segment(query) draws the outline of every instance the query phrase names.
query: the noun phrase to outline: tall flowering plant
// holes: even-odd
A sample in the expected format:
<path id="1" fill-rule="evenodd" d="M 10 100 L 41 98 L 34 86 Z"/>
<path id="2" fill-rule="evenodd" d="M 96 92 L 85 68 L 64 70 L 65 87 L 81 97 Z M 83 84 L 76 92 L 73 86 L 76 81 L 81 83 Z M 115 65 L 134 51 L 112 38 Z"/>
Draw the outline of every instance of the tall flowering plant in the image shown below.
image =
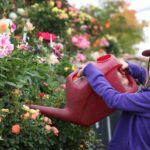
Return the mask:
<path id="1" fill-rule="evenodd" d="M 32 150 L 41 149 L 60 149 L 61 146 L 64 149 L 68 148 L 71 149 L 76 146 L 80 149 L 81 145 L 86 145 L 86 139 L 90 137 L 91 132 L 89 132 L 89 129 L 81 129 L 80 127 L 51 118 L 49 118 L 40 113 L 39 110 L 35 110 L 29 109 L 28 105 L 31 103 L 56 107 L 63 107 L 65 103 L 65 86 L 61 86 L 65 83 L 65 78 L 61 75 L 57 73 L 56 66 L 60 63 L 63 58 L 63 45 L 59 42 L 51 40 L 45 43 L 44 40 L 45 37 L 40 36 L 37 38 L 33 31 L 35 30 L 27 30 L 19 39 L 15 39 L 12 32 L 9 33 L 5 32 L 0 32 L 0 145 L 1 149 L 8 149 L 12 148 L 20 150 L 21 149 L 34 149 Z M 69 134 L 74 132 L 73 139 Z M 78 138 L 75 137 L 77 132 Z M 30 34 L 26 34 L 26 32 L 30 32 Z M 82 139 L 81 141 L 78 139 Z M 70 141 L 68 144 L 68 140 Z"/>
<path id="2" fill-rule="evenodd" d="M 0 142 L 1 148 L 5 147 L 10 148 L 12 147 L 16 149 L 24 149 L 29 148 L 34 149 L 41 148 L 49 142 L 49 146 L 54 140 L 50 140 L 44 143 L 45 138 L 52 138 L 59 135 L 59 131 L 52 122 L 49 118 L 45 117 L 37 110 L 33 110 L 28 108 L 26 103 L 33 100 L 31 99 L 38 99 L 37 95 L 41 92 L 41 85 L 36 82 L 43 82 L 47 77 L 42 74 L 47 74 L 51 72 L 48 68 L 49 67 L 48 63 L 43 65 L 42 63 L 38 63 L 37 57 L 39 54 L 34 55 L 37 49 L 34 45 L 30 45 L 28 42 L 23 40 L 17 41 L 14 39 L 13 32 L 15 29 L 15 24 L 10 21 L 5 23 L 3 18 L 0 21 L 0 67 L 1 71 L 0 72 L 0 105 Z M 39 140 L 32 140 L 35 131 L 40 137 L 42 134 L 41 144 L 38 144 Z M 21 140 L 26 136 L 29 138 L 27 139 Z M 7 21 L 8 19 L 4 19 Z M 28 31 L 31 32 L 31 30 Z M 37 43 L 34 44 L 37 45 Z"/>

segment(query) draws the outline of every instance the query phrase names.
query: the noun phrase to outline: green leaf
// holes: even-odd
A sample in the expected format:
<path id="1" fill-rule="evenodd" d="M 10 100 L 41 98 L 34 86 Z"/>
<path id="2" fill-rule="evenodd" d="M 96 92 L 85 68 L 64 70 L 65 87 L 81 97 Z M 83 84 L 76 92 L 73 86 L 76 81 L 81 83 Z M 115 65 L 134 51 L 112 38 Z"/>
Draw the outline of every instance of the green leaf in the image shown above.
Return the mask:
<path id="1" fill-rule="evenodd" d="M 4 67 L 0 66 L 0 69 L 7 71 L 10 71 Z"/>
<path id="2" fill-rule="evenodd" d="M 7 77 L 5 75 L 1 74 L 0 75 L 0 76 L 6 79 Z"/>
<path id="3" fill-rule="evenodd" d="M 12 82 L 5 82 L 5 84 L 15 87 L 16 87 L 16 84 Z"/>
<path id="4" fill-rule="evenodd" d="M 17 83 L 16 88 L 22 88 L 23 86 L 23 84 L 18 84 Z"/>
<path id="5" fill-rule="evenodd" d="M 30 76 L 26 76 L 25 79 L 30 83 L 28 84 L 32 85 L 32 80 Z"/>
<path id="6" fill-rule="evenodd" d="M 32 73 L 28 72 L 26 73 L 32 77 L 42 78 L 44 77 L 40 76 L 37 72 Z"/>

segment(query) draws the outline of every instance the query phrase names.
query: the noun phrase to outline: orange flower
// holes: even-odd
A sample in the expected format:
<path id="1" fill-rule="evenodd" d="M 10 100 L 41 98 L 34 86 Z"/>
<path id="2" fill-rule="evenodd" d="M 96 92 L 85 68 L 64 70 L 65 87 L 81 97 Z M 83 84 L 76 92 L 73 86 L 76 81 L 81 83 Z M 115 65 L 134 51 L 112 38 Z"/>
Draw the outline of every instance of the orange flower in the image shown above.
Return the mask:
<path id="1" fill-rule="evenodd" d="M 22 119 L 25 120 L 29 118 L 30 117 L 30 113 L 28 112 L 27 112 L 22 115 Z"/>
<path id="2" fill-rule="evenodd" d="M 39 112 L 34 112 L 36 113 L 33 113 L 31 117 L 33 120 L 37 119 L 38 115 L 39 117 Z"/>
<path id="3" fill-rule="evenodd" d="M 5 31 L 3 30 L 7 30 L 8 27 L 7 24 L 1 24 L 0 26 L 0 30 Z"/>
<path id="4" fill-rule="evenodd" d="M 106 21 L 105 26 L 106 28 L 110 28 L 111 24 L 109 21 Z"/>
<path id="5" fill-rule="evenodd" d="M 85 36 L 84 34 L 85 38 L 89 39 L 91 36 L 90 34 L 85 34 Z"/>
<path id="6" fill-rule="evenodd" d="M 95 18 L 92 17 L 91 19 L 91 23 L 95 23 Z"/>
<path id="7" fill-rule="evenodd" d="M 100 53 L 104 53 L 106 51 L 104 49 L 100 49 L 99 51 Z"/>
<path id="8" fill-rule="evenodd" d="M 52 131 L 53 131 L 54 135 L 58 136 L 59 130 L 55 127 L 51 127 Z"/>
<path id="9" fill-rule="evenodd" d="M 53 128 L 49 125 L 45 125 L 45 129 L 49 131 Z"/>
<path id="10" fill-rule="evenodd" d="M 12 26 L 12 21 L 10 19 L 2 18 L 4 19 L 0 19 L 0 33 L 6 32 L 6 33 L 10 34 L 10 31 L 9 26 Z"/>
<path id="11" fill-rule="evenodd" d="M 93 48 L 97 48 L 96 47 L 100 46 L 100 40 L 98 38 L 93 44 Z"/>
<path id="12" fill-rule="evenodd" d="M 51 118 L 50 120 L 48 117 L 44 117 L 44 122 L 48 124 L 52 124 Z"/>
<path id="13" fill-rule="evenodd" d="M 12 126 L 12 133 L 18 135 L 19 134 L 21 129 L 19 124 L 16 124 Z"/>
<path id="14" fill-rule="evenodd" d="M 63 12 L 67 12 L 67 8 L 62 9 L 65 11 Z"/>
<path id="15" fill-rule="evenodd" d="M 22 37 L 18 35 L 15 35 L 14 38 L 15 40 L 20 41 L 22 40 Z"/>
<path id="16" fill-rule="evenodd" d="M 21 96 L 22 94 L 21 90 L 19 89 L 14 89 L 12 93 L 14 96 Z"/>

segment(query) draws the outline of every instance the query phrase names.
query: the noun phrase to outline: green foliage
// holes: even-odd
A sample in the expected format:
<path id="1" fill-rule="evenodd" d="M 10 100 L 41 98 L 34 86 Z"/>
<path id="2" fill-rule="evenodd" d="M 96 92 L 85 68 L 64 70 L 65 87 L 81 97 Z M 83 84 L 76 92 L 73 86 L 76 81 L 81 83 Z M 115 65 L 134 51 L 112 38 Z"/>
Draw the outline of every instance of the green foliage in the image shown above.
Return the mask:
<path id="1" fill-rule="evenodd" d="M 41 113 L 34 119 L 32 115 L 35 113 L 30 113 L 34 110 L 25 110 L 23 106 L 31 103 L 48 106 L 49 107 L 56 107 L 60 108 L 64 106 L 66 102 L 65 95 L 65 90 L 61 88 L 61 84 L 65 84 L 65 78 L 67 75 L 63 69 L 59 70 L 59 65 L 49 63 L 49 56 L 52 52 L 52 49 L 47 45 L 42 42 L 40 46 L 41 48 L 37 50 L 38 40 L 33 39 L 33 40 L 29 42 L 30 46 L 26 50 L 19 48 L 20 43 L 16 41 L 13 43 L 15 48 L 12 54 L 8 56 L 4 57 L 0 59 L 0 100 L 0 144 L 2 150 L 6 149 L 11 150 L 11 149 L 20 150 L 29 149 L 33 150 L 40 149 L 46 150 L 50 149 L 59 150 L 60 148 L 69 149 L 80 150 L 80 145 L 84 145 L 83 149 L 88 149 L 92 146 L 91 142 L 96 140 L 95 134 L 91 134 L 94 132 L 91 128 L 85 129 L 79 126 L 68 123 L 64 123 L 64 121 L 60 121 L 52 118 L 52 124 L 48 124 L 44 121 L 44 117 Z M 57 127 L 60 133 L 57 137 L 53 131 L 53 130 L 48 131 L 44 126 L 49 125 L 52 127 Z M 15 134 L 11 131 L 14 124 L 20 125 L 20 129 L 19 133 Z M 60 61 L 60 66 L 64 69 L 63 62 L 65 62 L 66 66 L 71 67 L 68 61 L 68 57 L 63 57 L 62 65 Z M 43 62 L 39 61 L 42 57 L 45 61 Z M 27 112 L 30 116 L 26 117 Z M 30 38 L 30 40 L 34 37 Z"/>
<path id="2" fill-rule="evenodd" d="M 1 108 L 9 109 L 9 113 L 2 117 L 1 129 L 0 130 L 1 136 L 3 140 L 0 141 L 1 149 L 14 149 L 18 150 L 25 149 L 30 149 L 34 150 L 39 149 L 54 149 L 56 150 L 61 148 L 66 149 L 71 149 L 78 150 L 82 144 L 86 145 L 84 149 L 88 149 L 91 145 L 90 146 L 91 134 L 92 130 L 82 128 L 79 126 L 57 120 L 57 119 L 53 120 L 54 124 L 60 131 L 59 137 L 55 137 L 52 132 L 47 132 L 45 129 L 45 124 L 43 120 L 43 116 L 41 115 L 35 120 L 32 119 L 22 120 L 21 117 L 24 113 L 22 109 L 23 104 L 29 102 L 36 104 L 57 107 L 63 107 L 65 104 L 65 92 L 63 89 L 59 89 L 60 84 L 65 82 L 64 77 L 56 74 L 55 69 L 47 64 L 40 64 L 35 61 L 35 54 L 29 52 L 24 54 L 17 50 L 10 57 L 6 57 L 0 60 L 1 68 L 1 82 L 0 86 L 1 94 Z M 21 130 L 20 134 L 14 135 L 11 131 L 11 127 L 16 123 L 21 126 Z M 46 94 L 43 98 L 38 96 L 39 92 L 43 92 Z M 19 91 L 18 93 L 15 91 Z M 43 84 L 46 83 L 47 85 Z"/>
<path id="3" fill-rule="evenodd" d="M 68 62 L 69 58 L 69 56 L 67 55 L 65 55 L 62 61 L 56 65 L 55 64 L 55 69 L 58 75 L 64 75 L 62 76 L 67 77 L 72 71 L 72 64 Z"/>
<path id="4" fill-rule="evenodd" d="M 134 52 L 136 49 L 134 47 L 135 44 L 137 44 L 143 40 L 143 29 L 146 25 L 145 21 L 141 23 L 137 20 L 136 15 L 134 10 L 130 10 L 127 3 L 123 1 L 115 1 L 105 0 L 107 1 L 102 1 L 100 7 L 96 7 L 92 6 L 88 7 L 88 9 L 83 7 L 82 10 L 88 13 L 99 21 L 102 28 L 99 32 L 99 35 L 97 35 L 97 38 L 104 37 L 107 35 L 111 36 L 117 39 L 117 43 L 112 42 L 111 40 L 110 42 L 110 47 L 107 47 L 107 51 L 109 51 L 113 53 L 118 55 L 119 54 L 127 52 Z M 116 50 L 114 52 L 114 46 Z M 116 44 L 119 43 L 119 47 L 117 46 L 118 44 Z"/>
<path id="5" fill-rule="evenodd" d="M 11 10 L 13 5 L 11 1 L 9 0 L 1 0 L 0 5 L 0 17 L 2 17 L 6 16 L 6 12 L 7 13 Z"/>
<path id="6" fill-rule="evenodd" d="M 37 31 L 41 31 L 50 32 L 60 36 L 66 36 L 64 35 L 67 28 L 67 24 L 69 23 L 69 19 L 68 18 L 64 19 L 59 19 L 59 16 L 61 9 L 59 9 L 55 6 L 52 6 L 54 5 L 50 3 L 50 0 L 48 4 L 46 1 L 41 2 L 43 3 L 36 3 L 29 7 L 29 13 L 28 11 L 31 20 L 36 26 Z M 64 9 L 66 7 L 65 2 L 66 1 L 63 1 L 63 5 Z M 53 9 L 55 8 L 56 10 Z M 43 19 L 38 19 L 41 18 Z M 55 5 L 55 3 L 53 4 Z"/>

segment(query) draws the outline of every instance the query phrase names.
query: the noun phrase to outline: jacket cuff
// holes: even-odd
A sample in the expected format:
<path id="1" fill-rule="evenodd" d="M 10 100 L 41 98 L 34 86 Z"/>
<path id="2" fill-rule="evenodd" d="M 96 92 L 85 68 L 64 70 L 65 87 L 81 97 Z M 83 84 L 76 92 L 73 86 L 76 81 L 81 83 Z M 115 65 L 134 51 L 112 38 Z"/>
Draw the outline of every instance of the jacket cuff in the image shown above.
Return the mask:
<path id="1" fill-rule="evenodd" d="M 99 74 L 104 74 L 99 70 L 91 63 L 90 63 L 87 65 L 86 66 L 83 71 L 83 75 L 88 77 L 89 76 L 94 73 L 94 74 L 98 73 Z"/>

